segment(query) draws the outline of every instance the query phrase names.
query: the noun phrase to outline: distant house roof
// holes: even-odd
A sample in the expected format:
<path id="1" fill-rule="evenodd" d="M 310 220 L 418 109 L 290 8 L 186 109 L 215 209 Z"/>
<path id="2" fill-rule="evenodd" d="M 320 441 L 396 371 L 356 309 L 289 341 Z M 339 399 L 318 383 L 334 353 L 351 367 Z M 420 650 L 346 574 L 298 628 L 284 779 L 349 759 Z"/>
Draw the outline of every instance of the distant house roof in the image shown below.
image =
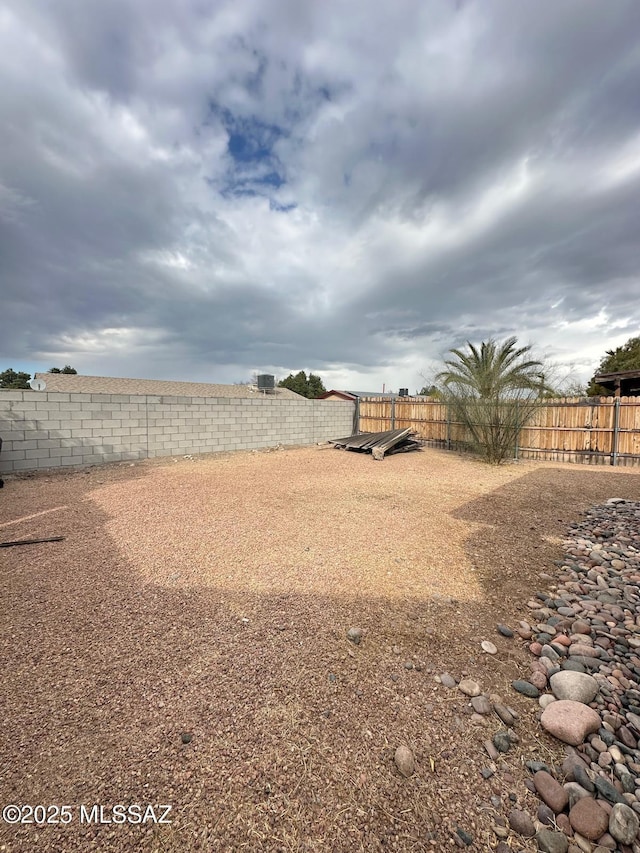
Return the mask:
<path id="1" fill-rule="evenodd" d="M 632 396 L 640 394 L 640 370 L 628 370 L 613 373 L 599 374 L 594 377 L 595 382 L 614 392 L 616 396 Z"/>
<path id="2" fill-rule="evenodd" d="M 144 379 L 86 376 L 76 374 L 36 373 L 35 378 L 42 379 L 46 384 L 46 391 L 56 392 L 79 393 L 141 395 L 208 397 L 243 398 L 256 398 L 264 395 L 255 386 L 245 385 L 232 385 Z M 289 389 L 277 387 L 267 396 L 283 399 L 305 399 Z"/>
<path id="3" fill-rule="evenodd" d="M 396 398 L 398 394 L 386 392 L 364 392 L 340 390 L 329 390 L 320 395 L 319 399 L 324 399 L 330 396 L 338 396 L 346 400 L 355 400 L 356 398 L 373 397 Z"/>

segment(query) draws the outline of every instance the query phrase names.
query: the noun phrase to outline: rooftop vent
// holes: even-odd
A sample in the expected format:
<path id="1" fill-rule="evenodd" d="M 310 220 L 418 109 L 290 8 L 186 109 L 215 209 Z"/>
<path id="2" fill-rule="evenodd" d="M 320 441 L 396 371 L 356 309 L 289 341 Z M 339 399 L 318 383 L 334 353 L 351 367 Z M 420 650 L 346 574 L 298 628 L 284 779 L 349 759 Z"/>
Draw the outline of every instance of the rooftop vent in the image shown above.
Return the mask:
<path id="1" fill-rule="evenodd" d="M 267 393 L 273 393 L 275 390 L 275 376 L 268 374 L 258 374 L 257 377 L 257 386 L 258 390 Z"/>
<path id="2" fill-rule="evenodd" d="M 405 397 L 409 396 L 409 393 L 408 388 L 400 388 L 399 391 L 399 396 L 401 397 Z"/>

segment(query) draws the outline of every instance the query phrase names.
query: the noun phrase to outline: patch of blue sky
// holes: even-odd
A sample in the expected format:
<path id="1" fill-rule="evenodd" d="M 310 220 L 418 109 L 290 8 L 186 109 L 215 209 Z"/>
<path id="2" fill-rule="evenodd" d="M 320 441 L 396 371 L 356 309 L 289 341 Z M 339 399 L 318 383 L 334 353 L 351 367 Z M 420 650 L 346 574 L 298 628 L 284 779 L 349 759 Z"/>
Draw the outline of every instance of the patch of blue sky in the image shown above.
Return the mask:
<path id="1" fill-rule="evenodd" d="M 277 212 L 287 213 L 294 210 L 298 207 L 297 203 L 278 203 L 275 199 L 271 198 L 269 200 L 270 210 Z"/>
<path id="2" fill-rule="evenodd" d="M 226 176 L 219 189 L 223 197 L 250 197 L 263 196 L 276 206 L 271 209 L 282 209 L 276 200 L 272 200 L 272 194 L 286 185 L 285 167 L 274 150 L 276 142 L 289 134 L 284 128 L 261 120 L 254 116 L 244 117 L 233 114 L 230 110 L 210 104 L 211 112 L 218 117 L 228 134 L 227 150 L 229 157 L 229 167 Z"/>
<path id="3" fill-rule="evenodd" d="M 274 147 L 281 138 L 288 136 L 288 130 L 278 125 L 263 121 L 254 115 L 244 116 L 235 114 L 228 109 L 211 102 L 210 110 L 220 121 L 228 135 L 227 149 L 230 155 L 238 163 L 248 163 L 262 160 L 274 156 Z"/>

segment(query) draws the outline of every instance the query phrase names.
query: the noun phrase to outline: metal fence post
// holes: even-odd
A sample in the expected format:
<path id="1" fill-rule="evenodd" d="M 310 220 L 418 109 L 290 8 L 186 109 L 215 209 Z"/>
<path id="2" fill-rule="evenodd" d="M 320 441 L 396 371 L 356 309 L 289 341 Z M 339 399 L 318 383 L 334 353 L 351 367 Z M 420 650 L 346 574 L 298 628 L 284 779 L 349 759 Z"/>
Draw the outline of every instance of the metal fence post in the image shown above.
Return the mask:
<path id="1" fill-rule="evenodd" d="M 451 450 L 451 411 L 450 413 L 451 404 L 447 402 L 446 406 L 447 416 L 447 429 L 446 442 L 447 450 Z"/>
<path id="2" fill-rule="evenodd" d="M 355 435 L 360 433 L 360 398 L 356 396 L 355 400 L 354 417 L 353 430 L 353 434 Z"/>
<path id="3" fill-rule="evenodd" d="M 612 455 L 611 462 L 612 466 L 616 466 L 618 458 L 619 427 L 620 398 L 616 397 L 614 400 L 614 420 L 612 442 Z"/>
<path id="4" fill-rule="evenodd" d="M 395 428 L 395 398 L 391 398 L 391 429 L 394 430 Z"/>

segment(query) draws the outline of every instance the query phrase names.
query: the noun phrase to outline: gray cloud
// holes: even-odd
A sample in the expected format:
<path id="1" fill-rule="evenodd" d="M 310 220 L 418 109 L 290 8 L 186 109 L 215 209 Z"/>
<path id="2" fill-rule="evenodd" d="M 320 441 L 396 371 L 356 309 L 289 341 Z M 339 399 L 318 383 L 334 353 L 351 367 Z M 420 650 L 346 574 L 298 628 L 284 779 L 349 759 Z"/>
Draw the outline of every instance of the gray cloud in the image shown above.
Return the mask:
<path id="1" fill-rule="evenodd" d="M 516 335 L 588 374 L 604 350 L 639 332 L 638 277 L 640 254 L 636 223 L 640 189 L 640 8 L 634 0 L 621 0 L 614 15 L 595 0 L 523 4 L 405 0 L 374 12 L 370 4 L 228 3 L 128 2 L 10 0 L 0 27 L 0 276 L 3 324 L 0 357 L 9 366 L 71 362 L 83 372 L 232 381 L 264 368 L 283 374 L 302 367 L 325 373 L 331 385 L 418 384 L 421 371 L 463 340 Z"/>

